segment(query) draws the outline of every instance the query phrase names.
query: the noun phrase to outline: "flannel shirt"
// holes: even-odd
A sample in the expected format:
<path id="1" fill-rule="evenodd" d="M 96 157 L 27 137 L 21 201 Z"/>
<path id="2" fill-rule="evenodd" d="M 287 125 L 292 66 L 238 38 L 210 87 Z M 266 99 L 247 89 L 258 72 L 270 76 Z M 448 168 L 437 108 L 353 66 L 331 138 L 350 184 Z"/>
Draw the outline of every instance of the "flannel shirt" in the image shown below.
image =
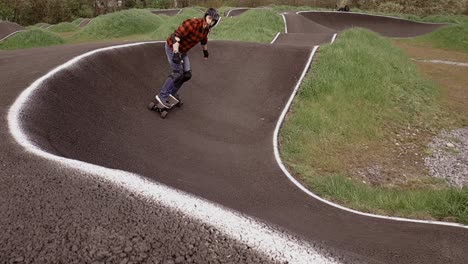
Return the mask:
<path id="1" fill-rule="evenodd" d="M 185 20 L 179 28 L 175 30 L 175 32 L 168 37 L 167 42 L 172 49 L 173 44 L 172 37 L 174 35 L 180 39 L 179 44 L 179 52 L 184 53 L 191 49 L 194 46 L 200 42 L 202 45 L 206 45 L 208 41 L 207 37 L 210 30 L 208 26 L 205 29 L 203 28 L 204 18 L 194 18 Z"/>

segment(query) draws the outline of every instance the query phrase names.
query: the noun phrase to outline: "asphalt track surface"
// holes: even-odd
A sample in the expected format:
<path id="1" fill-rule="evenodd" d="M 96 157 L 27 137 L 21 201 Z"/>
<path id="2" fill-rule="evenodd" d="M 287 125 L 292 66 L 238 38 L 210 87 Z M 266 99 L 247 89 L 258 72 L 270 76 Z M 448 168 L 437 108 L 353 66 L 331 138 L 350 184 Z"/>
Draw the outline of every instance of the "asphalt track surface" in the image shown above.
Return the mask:
<path id="1" fill-rule="evenodd" d="M 43 150 L 59 156 L 139 174 L 149 179 L 197 196 L 258 219 L 305 240 L 348 263 L 464 263 L 467 258 L 468 232 L 464 228 L 404 222 L 366 217 L 335 208 L 306 195 L 288 180 L 275 161 L 272 139 L 277 120 L 297 81 L 312 49 L 310 43 L 327 43 L 338 30 L 319 23 L 304 15 L 286 14 L 285 19 L 292 34 L 303 34 L 304 46 L 297 45 L 297 35 L 292 35 L 289 44 L 286 34 L 273 45 L 231 42 L 210 42 L 210 60 L 206 62 L 196 48 L 190 53 L 194 76 L 183 88 L 184 107 L 170 112 L 166 120 L 159 119 L 158 114 L 147 110 L 145 106 L 167 76 L 168 71 L 161 43 L 140 45 L 94 56 L 68 70 L 62 71 L 46 82 L 43 88 L 34 93 L 30 102 L 21 112 L 21 123 L 31 140 Z M 111 44 L 88 44 L 82 45 L 0 52 L 0 68 L 2 93 L 0 104 L 3 115 L 0 127 L 2 172 L 0 191 L 1 225 L 7 232 L 0 236 L 2 245 L 6 245 L 0 255 L 11 257 L 13 252 L 21 252 L 29 240 L 42 244 L 42 253 L 50 241 L 59 251 L 69 244 L 53 244 L 64 236 L 70 236 L 69 226 L 88 223 L 80 229 L 89 231 L 97 229 L 145 232 L 147 240 L 166 234 L 172 226 L 156 229 L 140 223 L 164 221 L 177 223 L 177 217 L 172 215 L 162 220 L 151 213 L 157 205 L 149 205 L 121 190 L 106 189 L 107 184 L 81 172 L 63 167 L 25 152 L 13 139 L 7 126 L 6 114 L 18 95 L 32 82 L 56 66 L 84 52 Z M 267 262 L 268 257 L 232 242 L 236 247 L 233 253 L 225 248 L 219 249 L 220 259 L 228 259 L 234 254 L 241 257 L 234 262 Z M 132 210 L 117 210 L 114 204 L 124 204 Z M 47 221 L 67 223 L 67 228 L 55 226 Z M 98 243 L 87 237 L 79 237 L 89 244 Z M 161 246 L 157 251 L 161 254 L 168 249 Z M 417 35 L 425 32 L 416 30 L 411 33 Z M 324 37 L 318 41 L 316 33 Z M 167 243 L 173 246 L 176 239 Z"/>
<path id="2" fill-rule="evenodd" d="M 300 12 L 299 14 L 308 19 L 322 26 L 338 31 L 340 31 L 354 27 L 360 27 L 369 29 L 378 33 L 383 36 L 390 37 L 398 37 L 402 38 L 409 37 L 413 37 L 429 33 L 441 27 L 446 26 L 446 24 L 434 23 L 423 23 L 390 17 L 382 16 L 378 16 L 348 12 Z"/>
<path id="3" fill-rule="evenodd" d="M 82 28 L 88 25 L 92 20 L 93 19 L 85 18 L 80 22 L 79 27 Z"/>
<path id="4" fill-rule="evenodd" d="M 6 21 L 0 21 L 0 40 L 1 40 L 6 37 L 13 33 L 23 29 L 25 28 L 15 23 L 10 22 Z"/>

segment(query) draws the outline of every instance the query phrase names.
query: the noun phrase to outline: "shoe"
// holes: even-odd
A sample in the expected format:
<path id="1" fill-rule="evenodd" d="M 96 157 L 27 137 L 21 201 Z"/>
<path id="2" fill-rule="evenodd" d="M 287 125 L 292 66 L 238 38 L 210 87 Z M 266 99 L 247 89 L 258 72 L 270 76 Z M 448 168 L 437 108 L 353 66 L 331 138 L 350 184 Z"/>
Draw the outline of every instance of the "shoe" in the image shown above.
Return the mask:
<path id="1" fill-rule="evenodd" d="M 180 102 L 181 100 L 179 95 L 177 94 L 173 95 L 171 94 L 169 95 L 173 100 L 177 100 L 175 101 Z"/>
<path id="2" fill-rule="evenodd" d="M 170 103 L 166 100 L 162 100 L 159 96 L 159 94 L 155 96 L 156 100 L 162 105 L 167 108 L 170 108 L 171 107 Z"/>

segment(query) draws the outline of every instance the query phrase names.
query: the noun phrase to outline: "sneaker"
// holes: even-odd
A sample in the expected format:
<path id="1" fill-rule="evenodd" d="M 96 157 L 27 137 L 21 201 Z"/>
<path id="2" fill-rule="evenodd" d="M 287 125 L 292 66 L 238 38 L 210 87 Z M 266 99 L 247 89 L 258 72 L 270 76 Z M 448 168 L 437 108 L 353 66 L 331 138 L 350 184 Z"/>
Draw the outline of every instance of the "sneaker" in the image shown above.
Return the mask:
<path id="1" fill-rule="evenodd" d="M 170 103 L 166 100 L 162 100 L 159 95 L 159 94 L 155 96 L 156 100 L 162 105 L 167 108 L 170 108 L 171 107 Z"/>
<path id="2" fill-rule="evenodd" d="M 180 96 L 177 94 L 174 95 L 170 94 L 169 97 L 170 97 L 174 100 L 178 102 L 182 101 L 180 100 Z"/>

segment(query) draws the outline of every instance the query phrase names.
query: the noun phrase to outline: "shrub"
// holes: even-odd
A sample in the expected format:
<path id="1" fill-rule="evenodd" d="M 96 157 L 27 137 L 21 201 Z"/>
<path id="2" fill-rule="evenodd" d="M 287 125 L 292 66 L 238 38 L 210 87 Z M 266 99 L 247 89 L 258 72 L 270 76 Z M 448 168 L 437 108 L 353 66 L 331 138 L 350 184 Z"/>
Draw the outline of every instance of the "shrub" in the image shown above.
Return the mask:
<path id="1" fill-rule="evenodd" d="M 379 12 L 386 13 L 400 13 L 403 11 L 404 7 L 401 5 L 397 3 L 389 2 L 388 2 L 380 4 L 377 8 L 378 13 Z"/>

